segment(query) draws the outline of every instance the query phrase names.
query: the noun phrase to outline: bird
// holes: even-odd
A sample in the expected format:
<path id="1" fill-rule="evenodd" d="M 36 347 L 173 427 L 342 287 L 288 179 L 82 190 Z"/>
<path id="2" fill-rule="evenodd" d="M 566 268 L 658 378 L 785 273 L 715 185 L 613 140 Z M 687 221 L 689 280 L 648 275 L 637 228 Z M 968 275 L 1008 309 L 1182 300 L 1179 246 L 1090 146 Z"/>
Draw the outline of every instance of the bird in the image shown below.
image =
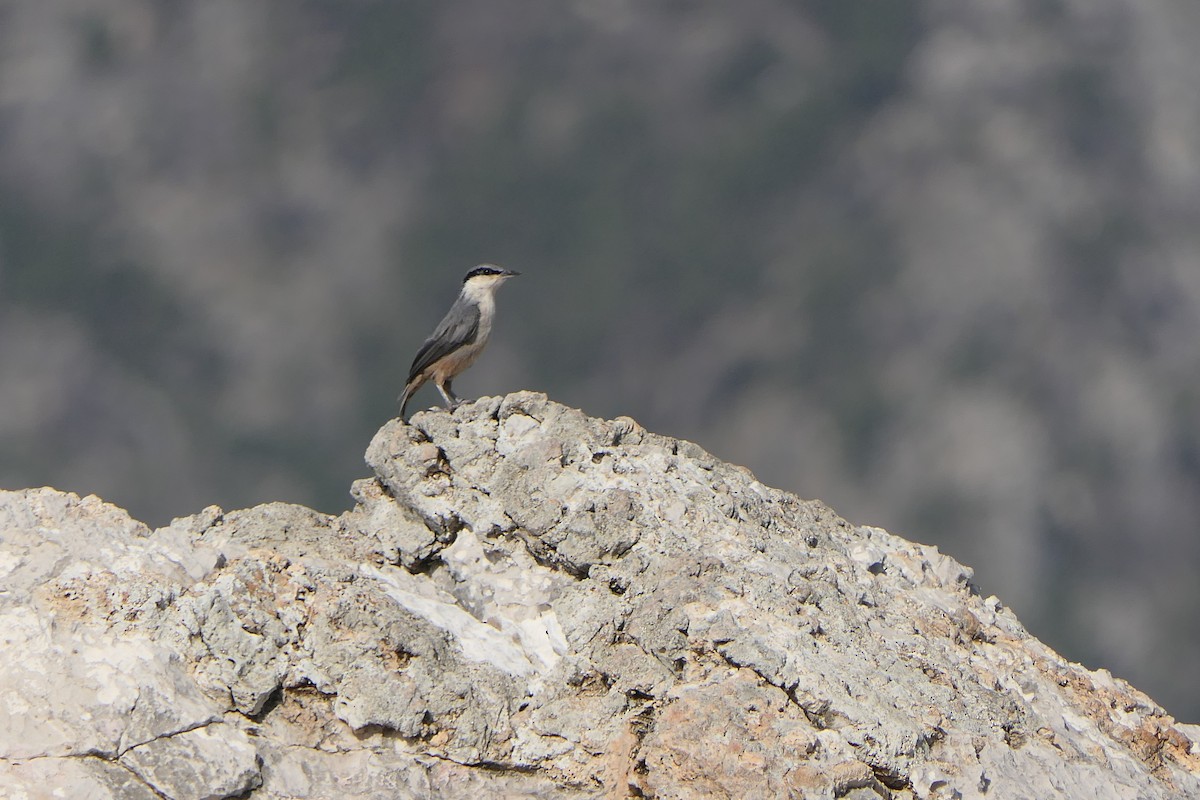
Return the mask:
<path id="1" fill-rule="evenodd" d="M 508 279 L 521 273 L 491 264 L 482 264 L 470 270 L 464 277 L 460 293 L 448 312 L 416 353 L 405 385 L 397 400 L 400 405 L 400 419 L 404 421 L 408 402 L 416 391 L 427 381 L 432 381 L 445 401 L 447 410 L 455 409 L 461 401 L 453 392 L 451 382 L 477 359 L 487 343 L 492 328 L 495 311 L 495 291 Z"/>

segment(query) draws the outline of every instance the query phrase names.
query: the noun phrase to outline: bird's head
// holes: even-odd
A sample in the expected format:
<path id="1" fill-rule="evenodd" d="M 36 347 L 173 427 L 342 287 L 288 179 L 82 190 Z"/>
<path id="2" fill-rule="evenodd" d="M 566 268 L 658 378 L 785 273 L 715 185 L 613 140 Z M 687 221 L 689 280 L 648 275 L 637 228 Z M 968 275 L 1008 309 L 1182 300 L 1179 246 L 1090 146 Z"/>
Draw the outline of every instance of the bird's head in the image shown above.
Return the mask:
<path id="1" fill-rule="evenodd" d="M 489 264 L 482 264 L 469 271 L 464 278 L 463 283 L 464 289 L 469 289 L 473 291 L 492 291 L 509 278 L 521 274 L 515 271 Z"/>

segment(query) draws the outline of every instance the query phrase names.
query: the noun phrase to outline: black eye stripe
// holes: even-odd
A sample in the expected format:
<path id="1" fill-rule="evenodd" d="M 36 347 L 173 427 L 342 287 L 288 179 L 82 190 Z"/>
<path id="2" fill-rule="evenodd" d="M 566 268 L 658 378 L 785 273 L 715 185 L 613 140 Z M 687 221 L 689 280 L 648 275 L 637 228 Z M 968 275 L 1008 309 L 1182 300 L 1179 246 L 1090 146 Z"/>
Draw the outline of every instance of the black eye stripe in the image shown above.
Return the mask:
<path id="1" fill-rule="evenodd" d="M 470 279 L 471 277 L 487 275 L 497 275 L 504 274 L 503 271 L 494 267 L 477 267 L 469 272 L 466 276 L 466 279 Z"/>

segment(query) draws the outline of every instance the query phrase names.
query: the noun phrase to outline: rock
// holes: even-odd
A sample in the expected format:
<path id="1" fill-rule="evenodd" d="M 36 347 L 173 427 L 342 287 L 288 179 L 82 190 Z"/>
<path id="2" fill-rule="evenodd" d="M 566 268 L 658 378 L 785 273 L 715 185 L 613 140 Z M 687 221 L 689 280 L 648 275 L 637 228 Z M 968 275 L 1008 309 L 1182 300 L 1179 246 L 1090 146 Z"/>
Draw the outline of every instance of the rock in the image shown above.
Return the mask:
<path id="1" fill-rule="evenodd" d="M 213 507 L 153 532 L 109 504 L 45 489 L 0 493 L 0 636 L 12 657 L 0 665 L 0 783 L 8 797 L 49 797 L 53 785 L 73 796 L 201 798 L 733 797 L 892 798 L 1169 798 L 1200 794 L 1200 737 L 1120 679 L 1067 662 L 1028 634 L 998 600 L 977 594 L 968 569 L 934 549 L 848 523 L 824 506 L 767 487 L 691 444 L 647 433 L 630 420 L 600 421 L 528 392 L 386 423 L 367 450 L 374 477 L 355 483 L 355 509 L 336 517 L 280 502 L 228 513 Z"/>
<path id="2" fill-rule="evenodd" d="M 242 795 L 261 784 L 257 752 L 246 733 L 234 727 L 216 723 L 172 736 L 156 738 L 129 750 L 121 756 L 120 763 L 161 794 L 181 800 L 215 800 Z"/>

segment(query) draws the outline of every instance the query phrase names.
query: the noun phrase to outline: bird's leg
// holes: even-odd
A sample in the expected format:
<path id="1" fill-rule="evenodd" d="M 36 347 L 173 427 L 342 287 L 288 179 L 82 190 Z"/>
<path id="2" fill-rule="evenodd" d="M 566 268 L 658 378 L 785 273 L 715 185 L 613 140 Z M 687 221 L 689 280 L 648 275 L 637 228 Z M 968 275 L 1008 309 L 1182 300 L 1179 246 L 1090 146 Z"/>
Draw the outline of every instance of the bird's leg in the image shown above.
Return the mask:
<path id="1" fill-rule="evenodd" d="M 436 384 L 439 391 L 445 401 L 447 410 L 453 410 L 459 406 L 462 402 L 452 391 L 451 380 L 447 380 Z"/>

